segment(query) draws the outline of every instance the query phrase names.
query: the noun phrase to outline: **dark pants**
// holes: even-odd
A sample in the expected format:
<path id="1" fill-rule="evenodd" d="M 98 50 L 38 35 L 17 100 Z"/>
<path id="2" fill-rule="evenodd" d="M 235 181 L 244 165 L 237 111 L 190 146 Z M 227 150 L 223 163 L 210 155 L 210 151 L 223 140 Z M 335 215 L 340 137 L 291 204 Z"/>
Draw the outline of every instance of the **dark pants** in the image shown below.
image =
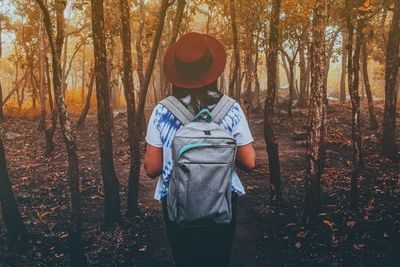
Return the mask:
<path id="1" fill-rule="evenodd" d="M 232 196 L 232 222 L 227 225 L 204 227 L 196 227 L 190 228 L 186 227 L 182 227 L 169 220 L 166 201 L 162 201 L 164 219 L 168 238 L 176 265 L 178 267 L 228 267 L 230 259 L 231 252 L 234 234 L 236 229 L 236 217 L 237 195 L 233 193 Z"/>

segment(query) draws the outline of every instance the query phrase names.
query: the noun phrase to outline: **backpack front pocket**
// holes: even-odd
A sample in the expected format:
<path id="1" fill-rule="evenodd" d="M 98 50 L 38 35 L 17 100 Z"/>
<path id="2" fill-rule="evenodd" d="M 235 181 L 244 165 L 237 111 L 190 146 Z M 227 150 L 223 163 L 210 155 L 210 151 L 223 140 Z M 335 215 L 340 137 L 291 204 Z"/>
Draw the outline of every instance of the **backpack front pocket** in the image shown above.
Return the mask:
<path id="1" fill-rule="evenodd" d="M 231 180 L 232 172 L 231 164 L 227 163 L 182 163 L 177 165 L 179 179 L 177 215 L 178 223 L 184 225 L 197 225 L 220 224 L 226 224 L 230 222 L 232 218 L 230 196 L 231 198 Z"/>

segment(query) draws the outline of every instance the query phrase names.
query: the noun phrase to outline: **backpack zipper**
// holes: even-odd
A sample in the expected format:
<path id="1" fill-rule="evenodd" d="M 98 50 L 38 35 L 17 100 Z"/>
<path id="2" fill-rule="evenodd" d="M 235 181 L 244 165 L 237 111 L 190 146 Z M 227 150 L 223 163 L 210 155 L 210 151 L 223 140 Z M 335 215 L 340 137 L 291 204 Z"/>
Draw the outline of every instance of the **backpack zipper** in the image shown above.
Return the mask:
<path id="1" fill-rule="evenodd" d="M 194 144 L 188 144 L 180 148 L 178 152 L 178 159 L 187 151 L 194 148 L 209 147 L 213 146 L 215 144 L 209 143 L 196 143 Z"/>

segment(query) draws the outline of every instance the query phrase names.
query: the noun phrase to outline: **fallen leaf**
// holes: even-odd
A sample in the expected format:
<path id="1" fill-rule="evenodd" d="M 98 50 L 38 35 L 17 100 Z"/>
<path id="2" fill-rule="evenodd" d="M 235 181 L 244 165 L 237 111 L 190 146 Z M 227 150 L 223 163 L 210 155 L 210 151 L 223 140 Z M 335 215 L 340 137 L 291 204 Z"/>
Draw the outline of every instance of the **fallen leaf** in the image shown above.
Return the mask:
<path id="1" fill-rule="evenodd" d="M 353 228 L 356 224 L 357 222 L 353 220 L 349 221 L 347 221 L 346 225 L 351 228 Z"/>
<path id="2" fill-rule="evenodd" d="M 353 246 L 356 250 L 361 251 L 365 246 L 365 244 L 353 244 Z"/>

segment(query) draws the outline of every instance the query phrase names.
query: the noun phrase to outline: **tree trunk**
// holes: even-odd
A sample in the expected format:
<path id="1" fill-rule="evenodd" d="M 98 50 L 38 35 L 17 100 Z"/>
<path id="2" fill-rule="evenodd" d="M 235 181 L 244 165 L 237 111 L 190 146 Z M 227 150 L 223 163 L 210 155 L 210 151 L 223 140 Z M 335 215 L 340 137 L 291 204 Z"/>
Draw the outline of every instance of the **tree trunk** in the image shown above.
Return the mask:
<path id="1" fill-rule="evenodd" d="M 68 112 L 64 99 L 62 88 L 61 65 L 61 52 L 64 36 L 64 29 L 65 25 L 64 16 L 64 11 L 67 4 L 65 0 L 59 0 L 55 2 L 56 14 L 56 23 L 57 35 L 54 37 L 50 13 L 42 0 L 36 0 L 42 10 L 44 22 L 46 29 L 52 53 L 53 82 L 56 104 L 60 121 L 61 130 L 66 147 L 69 165 L 68 170 L 69 184 L 71 196 L 70 215 L 69 248 L 71 266 L 87 266 L 87 262 L 86 257 L 83 251 L 81 232 L 82 223 L 81 220 L 81 205 L 80 182 L 76 140 L 72 130 Z"/>
<path id="2" fill-rule="evenodd" d="M 289 77 L 287 78 L 290 78 L 289 83 L 289 93 L 288 112 L 288 116 L 289 118 L 293 118 L 293 114 L 292 110 L 293 106 L 294 92 L 295 88 L 294 87 L 294 75 L 295 77 L 294 70 L 294 65 L 295 65 L 294 61 L 290 60 L 288 61 L 289 65 Z"/>
<path id="3" fill-rule="evenodd" d="M 2 122 L 4 118 L 3 105 L 3 92 L 1 84 L 1 80 L 0 82 L 0 122 Z M 1 61 L 2 53 L 2 21 L 0 16 L 0 59 Z"/>
<path id="4" fill-rule="evenodd" d="M 370 120 L 370 129 L 374 130 L 378 128 L 378 124 L 376 116 L 374 109 L 373 97 L 372 95 L 371 88 L 369 80 L 368 70 L 367 51 L 366 42 L 365 37 L 362 43 L 362 66 L 363 80 L 366 93 L 368 102 L 368 108 Z"/>
<path id="5" fill-rule="evenodd" d="M 231 0 L 229 1 L 230 7 L 230 12 L 231 22 L 232 32 L 233 54 L 234 65 L 229 83 L 229 95 L 234 97 L 235 93 L 235 84 L 238 78 L 238 76 L 240 65 L 240 57 L 239 50 L 238 33 L 236 19 L 236 9 L 235 0 Z"/>
<path id="6" fill-rule="evenodd" d="M 152 43 L 148 63 L 139 94 L 138 108 L 136 109 L 135 124 L 136 128 L 130 138 L 130 142 L 132 142 L 132 161 L 128 184 L 128 208 L 127 215 L 132 215 L 138 212 L 138 208 L 139 176 L 140 170 L 141 158 L 140 143 L 143 137 L 142 133 L 145 127 L 144 111 L 147 93 L 156 58 L 162 35 L 167 10 L 170 5 L 169 0 L 162 0 L 157 24 Z"/>
<path id="7" fill-rule="evenodd" d="M 342 33 L 342 53 L 341 72 L 340 86 L 339 99 L 341 105 L 343 105 L 345 103 L 346 99 L 346 73 L 347 66 L 346 61 L 348 56 L 347 53 L 348 52 L 346 47 L 348 42 L 348 36 L 345 30 Z"/>
<path id="8" fill-rule="evenodd" d="M 396 87 L 399 65 L 399 55 L 400 33 L 399 23 L 400 19 L 400 1 L 395 1 L 393 13 L 393 17 L 388 39 L 386 52 L 385 75 L 385 104 L 383 120 L 383 130 L 381 147 L 383 155 L 391 159 L 396 160 L 398 159 L 395 134 L 396 126 L 396 108 L 397 100 Z"/>
<path id="9" fill-rule="evenodd" d="M 41 18 L 39 34 L 38 36 L 39 38 L 39 69 L 40 67 L 39 74 L 39 90 L 41 109 L 40 122 L 39 120 L 38 130 L 41 131 L 45 129 L 46 127 L 46 101 L 45 80 L 45 62 L 44 55 L 45 57 L 44 44 L 44 31 L 42 19 Z"/>
<path id="10" fill-rule="evenodd" d="M 255 90 L 255 108 L 258 110 L 260 107 L 260 84 L 258 74 L 259 55 L 259 39 L 257 38 L 255 49 L 255 55 L 254 66 L 253 73 L 254 71 Z M 223 80 L 223 75 L 222 77 L 222 82 Z"/>
<path id="11" fill-rule="evenodd" d="M 50 69 L 47 55 L 45 55 L 46 72 L 47 82 L 47 90 L 49 97 L 48 95 L 50 110 L 53 110 L 53 105 L 54 107 L 53 100 L 53 99 L 51 87 L 51 82 Z"/>
<path id="12" fill-rule="evenodd" d="M 101 166 L 104 189 L 105 197 L 105 222 L 108 224 L 121 221 L 119 186 L 119 182 L 115 174 L 113 158 L 112 135 L 110 96 L 107 66 L 107 55 L 104 22 L 103 0 L 91 0 L 92 20 L 95 67 L 96 83 L 97 110 L 98 122 L 98 138 L 100 150 Z"/>
<path id="13" fill-rule="evenodd" d="M 277 81 L 278 77 L 277 73 L 278 69 L 278 43 L 279 45 L 278 34 L 279 30 L 281 0 L 273 0 L 272 17 L 270 25 L 269 50 L 267 57 L 267 73 L 268 77 L 267 94 L 264 107 L 264 137 L 266 144 L 269 162 L 270 185 L 271 195 L 271 199 L 277 199 L 281 198 L 282 192 L 281 186 L 280 167 L 278 143 L 274 131 L 274 126 L 273 121 L 275 100 L 277 93 Z"/>
<path id="14" fill-rule="evenodd" d="M 87 95 L 86 98 L 86 100 L 84 108 L 82 111 L 77 123 L 77 127 L 83 127 L 87 116 L 90 108 L 92 94 L 94 85 L 95 75 L 93 68 L 92 69 L 90 75 L 90 82 Z"/>
<path id="15" fill-rule="evenodd" d="M 300 89 L 299 106 L 304 108 L 307 104 L 306 85 L 307 87 L 307 70 L 305 54 L 305 46 L 303 42 L 300 42 L 299 46 L 299 56 L 300 60 L 299 64 L 300 72 Z"/>
<path id="16" fill-rule="evenodd" d="M 357 191 L 359 172 L 363 165 L 362 161 L 361 140 L 360 117 L 360 107 L 359 84 L 360 61 L 360 57 L 362 38 L 362 34 L 363 26 L 361 21 L 359 21 L 356 31 L 356 42 L 353 56 L 352 53 L 352 43 L 353 27 L 349 18 L 348 20 L 349 44 L 348 43 L 349 68 L 348 73 L 351 73 L 351 82 L 349 82 L 349 93 L 352 105 L 352 164 L 351 179 L 350 202 L 351 208 L 356 208 L 358 195 Z"/>
<path id="17" fill-rule="evenodd" d="M 252 58 L 253 50 L 253 40 L 252 36 L 253 34 L 253 30 L 251 29 L 247 29 L 247 34 L 245 52 L 245 84 L 244 88 L 245 92 L 244 110 L 245 110 L 246 117 L 249 117 L 250 115 L 251 110 L 252 106 L 252 95 L 253 73 L 253 56 Z"/>
<path id="18" fill-rule="evenodd" d="M 8 247 L 9 251 L 22 252 L 26 251 L 29 247 L 29 236 L 14 196 L 7 168 L 4 145 L 0 137 L 0 200 L 3 220 L 7 228 L 8 232 Z"/>
<path id="19" fill-rule="evenodd" d="M 182 19 L 184 11 L 184 9 L 186 5 L 186 0 L 178 0 L 176 14 L 174 18 L 173 24 L 171 32 L 171 36 L 169 41 L 169 45 L 170 45 L 176 42 L 178 35 Z"/>
<path id="20" fill-rule="evenodd" d="M 320 0 L 315 3 L 314 11 L 314 16 L 312 24 L 311 65 L 311 90 L 308 120 L 307 157 L 307 166 L 305 178 L 305 210 L 304 215 L 307 222 L 314 222 L 318 215 L 320 207 L 321 177 L 323 169 L 323 160 L 325 136 L 325 124 L 327 113 L 327 107 L 324 95 L 326 91 L 325 74 L 326 61 L 325 40 L 325 34 L 327 10 L 327 4 L 326 0 Z"/>
<path id="21" fill-rule="evenodd" d="M 67 35 L 64 40 L 64 46 L 63 53 L 64 51 L 63 58 L 62 71 L 61 75 L 62 83 L 62 90 L 65 98 L 65 93 L 67 89 L 68 85 L 67 80 L 68 75 L 67 70 L 67 66 L 68 48 L 68 41 L 69 39 Z"/>
<path id="22" fill-rule="evenodd" d="M 86 102 L 85 101 L 85 89 L 86 67 L 86 43 L 84 43 L 83 46 L 82 64 L 82 72 L 81 91 L 81 95 L 82 103 Z"/>
<path id="23" fill-rule="evenodd" d="M 123 66 L 123 80 L 124 91 L 127 107 L 128 132 L 131 158 L 130 163 L 130 169 L 128 181 L 128 205 L 127 216 L 134 216 L 139 213 L 138 200 L 138 195 L 139 179 L 135 176 L 139 165 L 140 168 L 140 149 L 135 149 L 136 147 L 140 147 L 140 139 L 136 138 L 139 136 L 134 134 L 138 130 L 136 127 L 136 111 L 134 87 L 132 72 L 131 36 L 130 21 L 130 10 L 128 0 L 120 0 L 121 24 L 121 35 Z"/>
<path id="24" fill-rule="evenodd" d="M 46 144 L 44 153 L 45 157 L 49 157 L 53 154 L 54 150 L 54 144 L 53 137 L 57 126 L 58 114 L 57 109 L 55 106 L 52 111 L 51 118 L 51 125 L 46 128 L 45 131 L 45 144 Z"/>

